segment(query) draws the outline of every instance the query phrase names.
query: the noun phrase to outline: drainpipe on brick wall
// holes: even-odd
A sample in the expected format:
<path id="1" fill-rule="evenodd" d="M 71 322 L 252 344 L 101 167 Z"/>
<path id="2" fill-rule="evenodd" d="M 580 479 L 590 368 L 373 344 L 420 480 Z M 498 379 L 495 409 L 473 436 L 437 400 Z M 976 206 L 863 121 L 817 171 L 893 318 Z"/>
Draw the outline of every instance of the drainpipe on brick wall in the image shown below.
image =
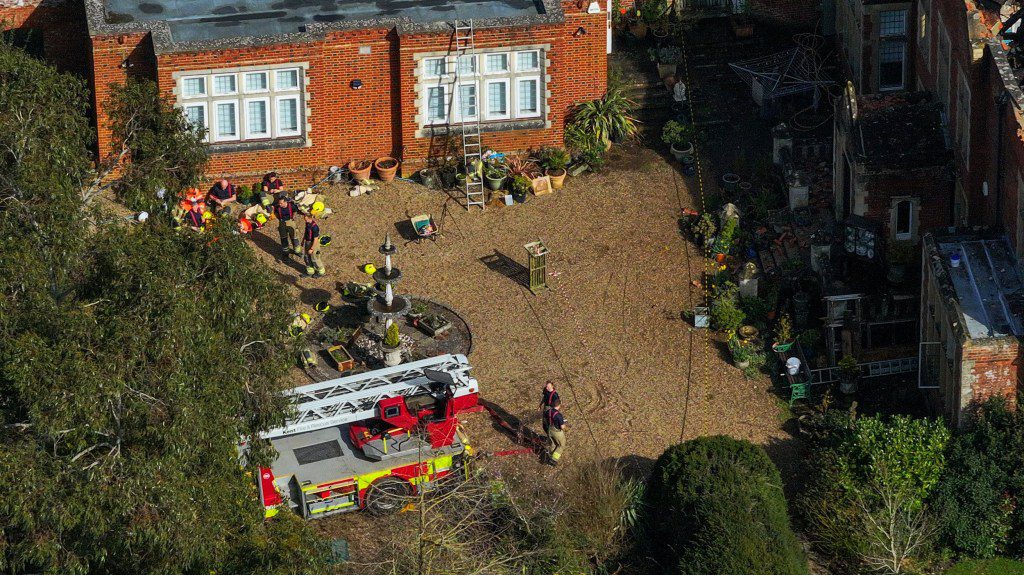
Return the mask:
<path id="1" fill-rule="evenodd" d="M 1003 156 L 1004 144 L 1003 140 L 1005 132 L 1006 106 L 1009 100 L 1009 93 L 1004 89 L 996 99 L 996 103 L 998 107 L 998 115 L 996 171 L 995 202 L 995 225 L 1002 227 L 1002 199 L 1003 169 L 1004 161 Z"/>

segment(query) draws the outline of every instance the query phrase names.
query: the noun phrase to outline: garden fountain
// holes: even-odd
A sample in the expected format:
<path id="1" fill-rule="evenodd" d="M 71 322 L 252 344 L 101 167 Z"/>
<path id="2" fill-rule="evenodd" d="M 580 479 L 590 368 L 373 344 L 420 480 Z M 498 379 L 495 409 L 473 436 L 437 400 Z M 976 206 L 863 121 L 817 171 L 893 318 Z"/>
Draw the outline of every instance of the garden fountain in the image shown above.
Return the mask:
<path id="1" fill-rule="evenodd" d="M 381 347 L 384 357 L 384 361 L 387 366 L 393 366 L 401 363 L 402 354 L 400 341 L 395 345 L 388 345 L 387 338 L 388 331 L 397 319 L 408 314 L 411 308 L 411 302 L 407 296 L 394 294 L 394 284 L 398 283 L 402 276 L 400 269 L 392 266 L 392 258 L 397 252 L 397 247 L 392 243 L 389 232 L 385 237 L 384 242 L 379 248 L 379 252 L 384 256 L 384 267 L 375 271 L 373 277 L 378 293 L 367 302 L 367 309 L 376 324 L 380 327 Z"/>

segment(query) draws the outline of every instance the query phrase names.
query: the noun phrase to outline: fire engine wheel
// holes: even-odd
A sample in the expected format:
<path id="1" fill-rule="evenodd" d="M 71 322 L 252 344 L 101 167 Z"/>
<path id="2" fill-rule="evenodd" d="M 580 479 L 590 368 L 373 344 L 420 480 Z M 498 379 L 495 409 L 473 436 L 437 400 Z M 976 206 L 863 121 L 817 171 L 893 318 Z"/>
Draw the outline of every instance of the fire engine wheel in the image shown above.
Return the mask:
<path id="1" fill-rule="evenodd" d="M 412 492 L 410 484 L 406 481 L 395 477 L 385 477 L 375 481 L 368 487 L 366 509 L 376 515 L 385 515 L 397 512 L 404 506 Z"/>

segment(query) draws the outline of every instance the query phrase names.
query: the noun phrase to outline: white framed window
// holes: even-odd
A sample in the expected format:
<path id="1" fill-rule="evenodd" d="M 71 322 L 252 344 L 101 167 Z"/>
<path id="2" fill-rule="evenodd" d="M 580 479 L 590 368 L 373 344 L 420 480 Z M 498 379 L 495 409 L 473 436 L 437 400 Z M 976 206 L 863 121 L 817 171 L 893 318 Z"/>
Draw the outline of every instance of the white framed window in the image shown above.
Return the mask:
<path id="1" fill-rule="evenodd" d="M 475 76 L 478 71 L 478 59 L 476 55 L 464 55 L 459 58 L 459 68 L 458 72 L 460 77 L 466 77 Z"/>
<path id="2" fill-rule="evenodd" d="M 191 125 L 200 129 L 207 131 L 209 127 L 207 114 L 208 108 L 206 102 L 195 102 L 184 105 L 182 109 L 185 116 Z"/>
<path id="3" fill-rule="evenodd" d="M 914 206 L 912 200 L 901 200 L 896 202 L 893 209 L 894 225 L 894 236 L 896 240 L 911 240 L 913 229 Z"/>
<path id="4" fill-rule="evenodd" d="M 298 96 L 285 96 L 276 98 L 276 121 L 277 129 L 276 136 L 283 137 L 293 136 L 301 134 L 302 128 L 301 124 L 300 101 Z"/>
<path id="5" fill-rule="evenodd" d="M 506 119 L 511 118 L 509 102 L 509 89 L 510 81 L 507 79 L 497 79 L 485 81 L 485 117 L 490 120 Z"/>
<path id="6" fill-rule="evenodd" d="M 476 83 L 468 83 L 459 85 L 458 100 L 458 111 L 460 119 L 475 119 L 478 115 L 478 96 L 477 98 L 478 86 Z"/>
<path id="7" fill-rule="evenodd" d="M 423 62 L 423 66 L 424 76 L 430 78 L 435 78 L 445 76 L 447 73 L 446 61 L 444 57 L 436 57 L 434 58 L 426 58 Z"/>
<path id="8" fill-rule="evenodd" d="M 288 69 L 286 70 L 279 70 L 275 71 L 275 91 L 284 91 L 297 90 L 300 88 L 299 81 L 299 69 Z"/>
<path id="9" fill-rule="evenodd" d="M 271 122 L 269 115 L 270 102 L 269 98 L 255 98 L 245 100 L 245 115 L 246 139 L 270 138 Z"/>
<path id="10" fill-rule="evenodd" d="M 535 117 L 540 115 L 540 79 L 537 77 L 529 77 L 516 79 L 516 113 L 517 117 Z"/>
<path id="11" fill-rule="evenodd" d="M 447 111 L 446 106 L 448 85 L 432 86 L 427 88 L 424 100 L 424 114 L 427 124 L 433 124 L 447 122 Z"/>
<path id="12" fill-rule="evenodd" d="M 238 93 L 237 84 L 237 75 L 233 74 L 226 75 L 217 75 L 213 76 L 213 95 L 216 96 L 233 95 Z"/>
<path id="13" fill-rule="evenodd" d="M 179 100 L 178 105 L 191 124 L 207 128 L 207 142 L 215 143 L 292 138 L 304 134 L 306 124 L 303 88 L 303 68 L 290 67 L 242 68 L 234 71 L 216 70 L 200 74 L 192 73 L 175 76 L 178 86 Z"/>
<path id="14" fill-rule="evenodd" d="M 269 91 L 269 74 L 266 72 L 252 72 L 243 74 L 244 80 L 245 93 L 260 93 Z"/>
<path id="15" fill-rule="evenodd" d="M 230 141 L 239 139 L 238 120 L 238 101 L 230 100 L 232 101 L 218 101 L 214 103 L 214 123 L 213 137 L 214 141 Z"/>
<path id="16" fill-rule="evenodd" d="M 206 78 L 201 76 L 196 77 L 186 77 L 182 79 L 181 87 L 182 85 L 181 93 L 183 98 L 190 98 L 203 97 L 207 96 L 207 87 Z"/>
<path id="17" fill-rule="evenodd" d="M 529 51 L 516 52 L 516 71 L 521 72 L 535 72 L 540 70 L 540 52 L 536 50 Z"/>
<path id="18" fill-rule="evenodd" d="M 418 100 L 419 122 L 422 127 L 464 120 L 479 120 L 486 123 L 513 120 L 534 120 L 544 117 L 546 109 L 545 61 L 543 48 L 522 46 L 503 48 L 460 57 L 456 60 L 434 53 L 421 56 L 417 65 L 419 72 Z"/>
<path id="19" fill-rule="evenodd" d="M 485 66 L 484 69 L 486 74 L 492 74 L 505 73 L 509 71 L 509 55 L 506 53 L 488 53 L 484 55 Z"/>

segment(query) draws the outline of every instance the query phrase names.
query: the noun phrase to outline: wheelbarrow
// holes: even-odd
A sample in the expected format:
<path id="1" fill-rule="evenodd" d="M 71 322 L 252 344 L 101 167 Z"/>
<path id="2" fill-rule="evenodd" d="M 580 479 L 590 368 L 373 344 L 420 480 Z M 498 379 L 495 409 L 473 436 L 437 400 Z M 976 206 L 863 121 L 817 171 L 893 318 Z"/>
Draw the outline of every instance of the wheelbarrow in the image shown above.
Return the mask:
<path id="1" fill-rule="evenodd" d="M 427 214 L 422 214 L 410 217 L 410 223 L 416 235 L 415 241 L 419 243 L 428 238 L 432 241 L 436 241 L 438 234 L 438 230 L 437 226 L 433 220 L 431 215 Z"/>

